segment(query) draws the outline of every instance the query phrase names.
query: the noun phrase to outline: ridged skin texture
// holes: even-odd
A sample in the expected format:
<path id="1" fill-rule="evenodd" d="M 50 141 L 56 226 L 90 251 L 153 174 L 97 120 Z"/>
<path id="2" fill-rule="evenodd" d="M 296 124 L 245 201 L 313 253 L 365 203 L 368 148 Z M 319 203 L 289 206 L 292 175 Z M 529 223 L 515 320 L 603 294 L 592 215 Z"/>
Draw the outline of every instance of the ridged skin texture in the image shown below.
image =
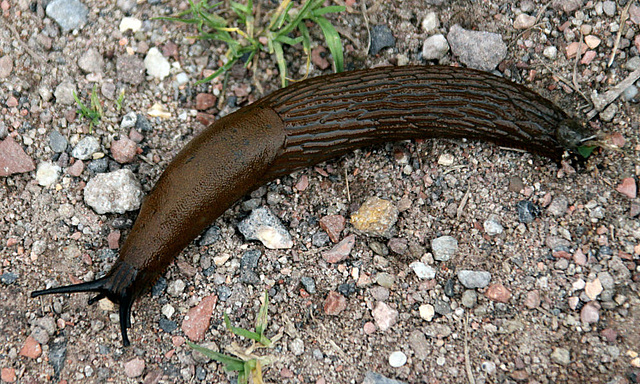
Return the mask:
<path id="1" fill-rule="evenodd" d="M 434 66 L 407 66 L 378 68 L 317 77 L 276 92 L 215 122 L 186 145 L 166 169 L 145 201 L 132 230 L 121 249 L 119 258 L 106 276 L 93 282 L 33 292 L 33 297 L 45 294 L 91 291 L 99 294 L 91 302 L 105 296 L 120 304 L 120 325 L 124 344 L 129 345 L 127 334 L 131 305 L 164 271 L 178 253 L 239 198 L 268 181 L 296 170 L 371 144 L 413 138 L 466 138 L 491 141 L 506 146 L 525 149 L 559 161 L 564 149 L 574 149 L 586 135 L 581 126 L 550 102 L 525 87 L 485 72 L 461 68 Z"/>

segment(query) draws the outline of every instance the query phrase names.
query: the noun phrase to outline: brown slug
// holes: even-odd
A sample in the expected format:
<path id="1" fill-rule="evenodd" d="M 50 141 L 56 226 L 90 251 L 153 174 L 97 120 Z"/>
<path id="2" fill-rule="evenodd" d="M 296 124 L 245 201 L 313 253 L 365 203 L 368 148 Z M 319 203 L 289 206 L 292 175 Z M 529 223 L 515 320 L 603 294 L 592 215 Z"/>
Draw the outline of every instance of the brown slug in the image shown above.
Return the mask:
<path id="1" fill-rule="evenodd" d="M 376 143 L 416 138 L 463 138 L 487 140 L 500 145 L 524 149 L 560 161 L 564 150 L 575 150 L 588 136 L 586 129 L 549 101 L 525 87 L 486 72 L 469 69 L 443 66 L 407 66 L 369 69 L 322 76 L 296 83 L 218 120 L 189 142 L 168 166 L 144 202 L 134 225 L 120 251 L 119 258 L 105 276 L 91 282 L 31 292 L 32 297 L 48 294 L 79 292 L 98 292 L 89 304 L 106 297 L 118 304 L 123 345 L 130 345 L 127 335 L 132 304 L 165 270 L 177 254 L 228 208 L 248 192 L 271 180 L 296 170 L 343 154 L 354 149 Z"/>

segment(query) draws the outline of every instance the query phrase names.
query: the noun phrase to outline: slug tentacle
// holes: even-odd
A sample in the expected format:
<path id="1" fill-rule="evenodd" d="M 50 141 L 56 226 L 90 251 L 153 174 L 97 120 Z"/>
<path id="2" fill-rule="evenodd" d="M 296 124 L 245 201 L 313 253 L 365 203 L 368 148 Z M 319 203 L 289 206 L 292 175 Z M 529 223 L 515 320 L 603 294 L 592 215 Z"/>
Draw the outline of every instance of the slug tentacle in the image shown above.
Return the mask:
<path id="1" fill-rule="evenodd" d="M 42 295 L 89 292 L 96 292 L 99 294 L 87 301 L 90 306 L 105 297 L 114 302 L 119 304 L 119 317 L 123 342 L 124 347 L 130 345 L 126 329 L 131 327 L 131 322 L 130 317 L 132 304 L 139 294 L 134 288 L 137 274 L 137 270 L 125 262 L 117 262 L 112 268 L 107 275 L 94 281 L 70 285 L 35 291 L 31 292 L 31 297 L 37 297 Z"/>

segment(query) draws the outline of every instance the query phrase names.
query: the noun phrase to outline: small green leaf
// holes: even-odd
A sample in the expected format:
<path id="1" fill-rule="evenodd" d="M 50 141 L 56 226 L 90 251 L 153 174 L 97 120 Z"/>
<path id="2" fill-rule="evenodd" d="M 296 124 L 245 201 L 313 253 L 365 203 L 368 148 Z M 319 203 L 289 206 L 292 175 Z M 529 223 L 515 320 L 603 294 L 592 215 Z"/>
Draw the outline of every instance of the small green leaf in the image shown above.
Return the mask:
<path id="1" fill-rule="evenodd" d="M 597 147 L 598 146 L 592 146 L 584 145 L 586 146 L 581 146 L 577 148 L 578 152 L 582 157 L 587 158 L 588 158 Z"/>
<path id="2" fill-rule="evenodd" d="M 342 12 L 346 10 L 346 6 L 339 6 L 335 5 L 337 6 L 329 6 L 313 10 L 312 15 L 316 17 L 319 16 L 329 13 L 337 13 Z"/>
<path id="3" fill-rule="evenodd" d="M 236 371 L 240 372 L 244 370 L 245 363 L 243 360 L 236 358 L 217 352 L 211 350 L 207 348 L 200 346 L 189 341 L 186 343 L 193 349 L 212 359 L 217 361 L 224 365 L 225 371 Z"/>
<path id="4" fill-rule="evenodd" d="M 275 53 L 278 66 L 280 72 L 281 84 L 282 87 L 286 87 L 287 83 L 287 64 L 284 58 L 283 48 L 281 43 L 277 41 L 272 41 L 273 48 Z"/>
<path id="5" fill-rule="evenodd" d="M 332 55 L 334 63 L 334 72 L 343 72 L 343 49 L 340 38 L 339 34 L 327 19 L 321 16 L 312 18 L 321 28 L 325 37 L 326 42 L 329 49 Z"/>

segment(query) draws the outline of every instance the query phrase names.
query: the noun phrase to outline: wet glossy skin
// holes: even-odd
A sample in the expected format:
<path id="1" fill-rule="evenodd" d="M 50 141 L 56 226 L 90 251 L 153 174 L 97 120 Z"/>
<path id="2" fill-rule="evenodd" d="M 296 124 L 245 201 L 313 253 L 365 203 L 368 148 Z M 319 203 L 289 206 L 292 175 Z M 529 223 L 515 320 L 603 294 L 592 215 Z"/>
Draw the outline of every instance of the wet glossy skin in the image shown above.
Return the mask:
<path id="1" fill-rule="evenodd" d="M 130 325 L 130 310 L 135 299 L 151 286 L 178 254 L 211 223 L 246 193 L 269 181 L 303 167 L 336 157 L 360 147 L 383 142 L 415 138 L 466 138 L 490 141 L 505 146 L 520 148 L 560 161 L 563 151 L 575 149 L 588 134 L 583 127 L 550 102 L 525 87 L 485 72 L 461 68 L 434 66 L 408 66 L 370 69 L 312 78 L 276 92 L 215 122 L 187 144 L 166 169 L 145 201 L 135 223 L 120 252 L 118 259 L 106 276 L 92 282 L 32 292 L 32 297 L 47 294 L 91 291 L 99 294 L 89 302 L 105 297 L 120 304 L 120 321 L 123 344 L 128 345 L 127 329 Z"/>

